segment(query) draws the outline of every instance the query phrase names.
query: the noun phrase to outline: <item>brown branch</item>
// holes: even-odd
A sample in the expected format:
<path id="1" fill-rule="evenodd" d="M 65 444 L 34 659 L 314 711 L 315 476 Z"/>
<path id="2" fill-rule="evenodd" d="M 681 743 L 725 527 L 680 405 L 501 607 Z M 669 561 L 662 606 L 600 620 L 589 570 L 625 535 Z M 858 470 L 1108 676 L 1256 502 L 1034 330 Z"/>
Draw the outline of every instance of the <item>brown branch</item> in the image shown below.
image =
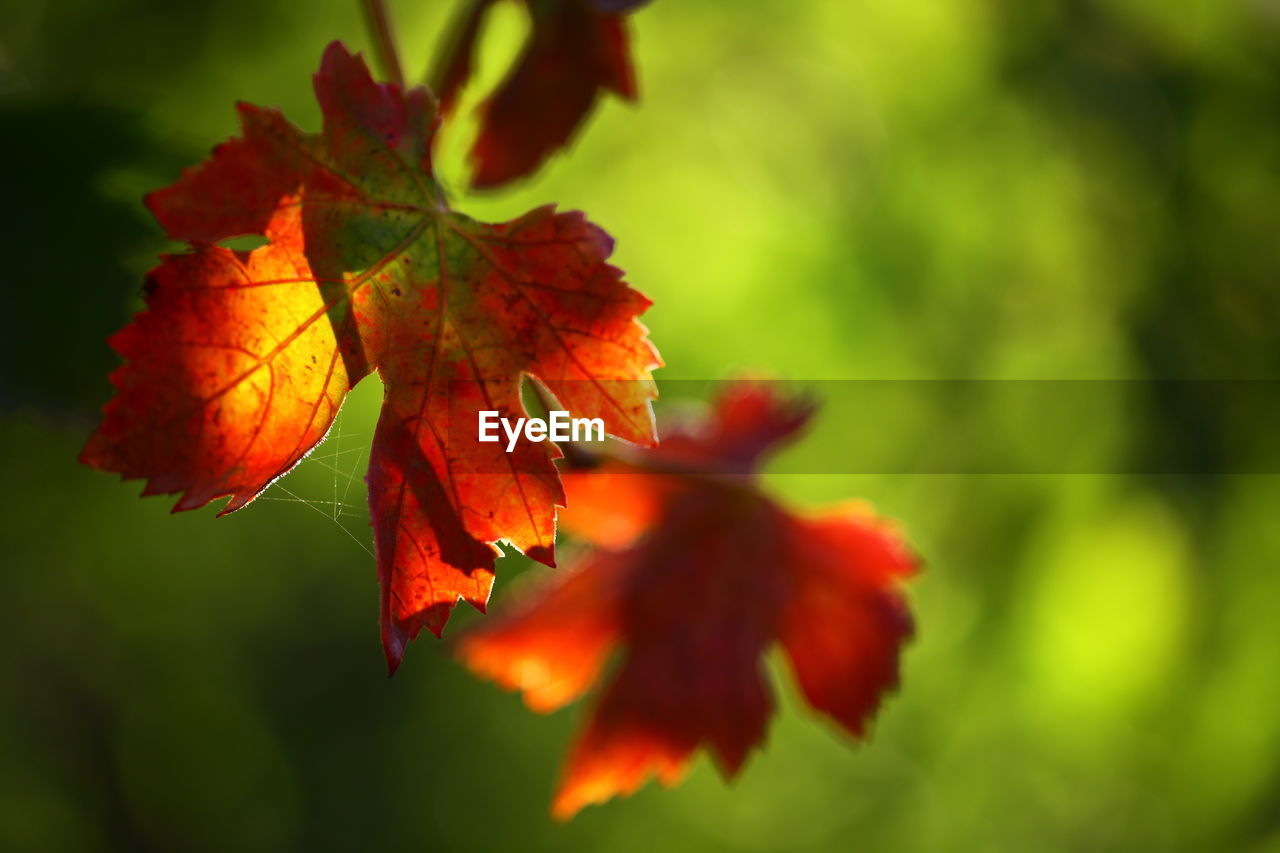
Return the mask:
<path id="1" fill-rule="evenodd" d="M 362 6 L 378 60 L 387 80 L 404 89 L 405 83 L 393 36 L 388 14 L 383 0 L 363 0 Z"/>

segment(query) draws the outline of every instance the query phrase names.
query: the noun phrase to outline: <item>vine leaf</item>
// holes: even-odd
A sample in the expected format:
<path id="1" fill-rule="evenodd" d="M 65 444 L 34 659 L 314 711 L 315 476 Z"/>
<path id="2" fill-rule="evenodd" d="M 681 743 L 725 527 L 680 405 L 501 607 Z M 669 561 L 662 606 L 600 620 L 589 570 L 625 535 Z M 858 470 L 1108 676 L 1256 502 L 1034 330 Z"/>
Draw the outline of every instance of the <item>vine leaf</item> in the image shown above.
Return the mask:
<path id="1" fill-rule="evenodd" d="M 531 19 L 530 35 L 508 76 L 480 107 L 481 127 L 470 153 L 473 187 L 493 188 L 533 173 L 559 148 L 567 145 L 603 91 L 611 91 L 629 102 L 638 98 L 624 13 L 642 4 L 643 0 L 525 0 Z M 472 0 L 460 14 L 433 78 L 445 114 L 452 110 L 463 87 L 471 77 L 474 56 L 485 16 L 495 0 Z"/>
<path id="2" fill-rule="evenodd" d="M 552 445 L 521 440 L 513 451 L 475 440 L 478 410 L 522 417 L 521 377 L 536 376 L 574 415 L 602 418 L 611 434 L 641 445 L 653 443 L 651 369 L 660 363 L 636 317 L 649 305 L 607 261 L 613 241 L 582 215 L 539 208 L 507 224 L 482 224 L 448 209 L 431 169 L 430 142 L 438 123 L 436 104 L 427 89 L 374 83 L 362 58 L 336 42 L 328 46 L 313 84 L 323 115 L 323 132 L 305 135 L 275 110 L 240 104 L 243 134 L 218 146 L 210 158 L 146 200 L 170 238 L 190 243 L 188 252 L 165 256 L 146 279 L 146 309 L 110 341 L 127 362 L 110 377 L 117 392 L 81 456 L 85 464 L 147 481 L 144 494 L 181 493 L 175 510 L 190 510 L 229 496 L 223 514 L 245 506 L 322 441 L 350 387 L 375 370 L 385 385 L 385 399 L 371 449 L 368 486 L 381 592 L 382 639 L 391 671 L 422 627 L 439 634 L 460 597 L 483 611 L 492 585 L 497 540 L 505 540 L 541 562 L 554 566 L 555 505 L 565 502 Z M 268 242 L 250 252 L 231 251 L 218 242 L 258 234 Z"/>
<path id="3" fill-rule="evenodd" d="M 586 805 L 633 792 L 653 775 L 667 786 L 679 781 L 697 748 L 706 747 L 726 777 L 737 775 L 750 751 L 763 742 L 773 703 L 761 660 L 772 644 L 780 644 L 807 703 L 854 736 L 861 736 L 885 693 L 897 685 L 900 649 L 914 629 L 900 586 L 917 564 L 892 524 L 876 519 L 865 505 L 850 503 L 816 514 L 795 514 L 762 494 L 752 476 L 764 456 L 799 430 L 813 413 L 808 404 L 781 399 L 761 384 L 738 384 L 722 395 L 709 419 L 687 432 L 665 430 L 662 446 L 633 456 L 633 467 L 615 460 L 593 471 L 565 475 L 570 505 L 562 519 L 566 526 L 599 546 L 573 569 L 562 569 L 460 638 L 458 653 L 470 669 L 524 695 L 527 706 L 542 713 L 561 707 L 597 685 L 613 652 L 622 656 L 571 750 L 551 811 L 565 819 Z"/>

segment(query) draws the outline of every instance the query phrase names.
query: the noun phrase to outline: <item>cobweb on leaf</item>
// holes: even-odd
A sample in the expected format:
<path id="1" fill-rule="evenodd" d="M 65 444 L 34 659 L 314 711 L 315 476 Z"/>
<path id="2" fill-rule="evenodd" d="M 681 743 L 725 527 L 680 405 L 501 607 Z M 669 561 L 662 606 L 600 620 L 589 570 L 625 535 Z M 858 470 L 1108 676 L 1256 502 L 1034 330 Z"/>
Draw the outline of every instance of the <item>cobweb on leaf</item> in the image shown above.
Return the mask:
<path id="1" fill-rule="evenodd" d="M 329 519 L 349 538 L 372 557 L 373 553 L 369 538 L 369 510 L 364 498 L 363 481 L 368 440 L 356 432 L 343 432 L 346 406 L 339 412 L 325 440 L 318 446 L 287 475 L 275 481 L 256 500 L 303 505 Z M 324 475 L 323 496 L 314 497 L 307 495 L 316 487 L 318 468 L 330 473 Z M 331 480 L 331 491 L 327 483 Z"/>

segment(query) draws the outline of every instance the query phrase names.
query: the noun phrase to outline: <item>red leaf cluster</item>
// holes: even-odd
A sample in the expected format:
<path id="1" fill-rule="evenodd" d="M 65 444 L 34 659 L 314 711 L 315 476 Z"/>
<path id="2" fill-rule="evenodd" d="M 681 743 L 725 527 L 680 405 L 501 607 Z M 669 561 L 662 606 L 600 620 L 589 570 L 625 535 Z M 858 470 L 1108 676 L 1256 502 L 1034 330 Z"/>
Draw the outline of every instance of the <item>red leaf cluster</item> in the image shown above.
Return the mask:
<path id="1" fill-rule="evenodd" d="M 556 505 L 565 502 L 551 445 L 521 441 L 514 451 L 475 441 L 478 410 L 522 417 L 521 382 L 535 376 L 577 416 L 602 418 L 611 433 L 642 445 L 653 442 L 650 369 L 659 362 L 636 318 L 650 304 L 607 262 L 613 240 L 581 214 L 539 208 L 509 223 L 483 224 L 448 209 L 431 170 L 430 149 L 439 116 L 429 91 L 374 83 L 361 59 L 334 42 L 326 51 L 314 85 L 325 123 L 321 134 L 304 134 L 276 110 L 240 104 L 242 135 L 217 146 L 210 159 L 146 200 L 169 237 L 189 244 L 186 253 L 165 256 L 146 282 L 146 309 L 110 343 L 128 361 L 111 376 L 117 392 L 81 456 L 86 464 L 147 481 L 145 494 L 182 493 L 175 509 L 186 511 L 229 496 L 224 513 L 243 507 L 301 460 L 326 435 L 348 390 L 375 369 L 385 385 L 385 399 L 371 450 L 368 482 L 382 600 L 382 640 L 392 670 L 421 627 L 439 634 L 459 597 L 483 610 L 493 581 L 495 542 L 501 539 L 552 566 Z M 268 243 L 246 254 L 216 244 L 240 235 L 261 235 Z"/>

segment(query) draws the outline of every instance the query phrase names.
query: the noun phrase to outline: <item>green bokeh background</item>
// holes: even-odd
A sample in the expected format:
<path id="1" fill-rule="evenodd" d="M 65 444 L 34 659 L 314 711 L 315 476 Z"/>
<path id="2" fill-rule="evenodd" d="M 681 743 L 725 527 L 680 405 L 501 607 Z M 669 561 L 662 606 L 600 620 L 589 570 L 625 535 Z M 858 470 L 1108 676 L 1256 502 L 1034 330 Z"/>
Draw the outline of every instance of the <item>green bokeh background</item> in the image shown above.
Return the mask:
<path id="1" fill-rule="evenodd" d="M 546 812 L 559 761 L 583 708 L 532 716 L 515 697 L 468 677 L 431 638 L 415 643 L 396 679 L 385 678 L 376 627 L 377 595 L 359 478 L 379 394 L 369 379 L 345 409 L 337 436 L 250 509 L 216 522 L 210 510 L 170 517 L 168 502 L 75 464 L 114 361 L 102 340 L 135 309 L 142 275 L 166 244 L 138 200 L 236 130 L 233 100 L 279 105 L 305 129 L 319 125 L 309 78 L 330 38 L 369 48 L 354 1 L 3 0 L 0 4 L 0 150 L 6 307 L 0 310 L 0 545 L 0 850 L 32 850 L 1211 850 L 1280 851 L 1280 477 L 1236 475 L 1254 451 L 1223 440 L 1228 413 L 1153 397 L 1142 407 L 1080 414 L 1114 420 L 1116 454 L 1133 452 L 1154 429 L 1186 424 L 1178 476 L 1098 475 L 1040 476 L 773 475 L 768 485 L 799 505 L 862 496 L 903 523 L 929 565 L 912 590 L 920 632 L 905 658 L 904 689 L 884 706 L 869 743 L 855 745 L 806 711 L 779 667 L 780 709 L 766 747 L 731 786 L 703 758 L 680 789 L 644 791 L 557 825 Z M 440 170 L 463 211 L 496 221 L 549 201 L 586 210 L 618 238 L 617 261 L 656 303 L 646 319 L 675 379 L 703 380 L 747 369 L 789 379 L 1280 378 L 1280 4 L 1272 0 L 657 0 L 634 18 L 643 101 L 638 110 L 608 101 L 569 154 L 511 193 L 474 197 L 463 190 L 466 123 L 444 139 Z M 456 0 L 391 4 L 408 73 L 424 70 Z M 905 410 L 828 418 L 803 451 L 838 455 L 854 430 L 894 444 Z M 472 99 L 500 77 L 525 27 L 518 4 L 503 4 L 495 18 Z M 975 410 L 956 429 L 974 441 L 1011 441 L 1007 412 Z M 513 556 L 501 561 L 496 608 L 527 564 Z"/>

